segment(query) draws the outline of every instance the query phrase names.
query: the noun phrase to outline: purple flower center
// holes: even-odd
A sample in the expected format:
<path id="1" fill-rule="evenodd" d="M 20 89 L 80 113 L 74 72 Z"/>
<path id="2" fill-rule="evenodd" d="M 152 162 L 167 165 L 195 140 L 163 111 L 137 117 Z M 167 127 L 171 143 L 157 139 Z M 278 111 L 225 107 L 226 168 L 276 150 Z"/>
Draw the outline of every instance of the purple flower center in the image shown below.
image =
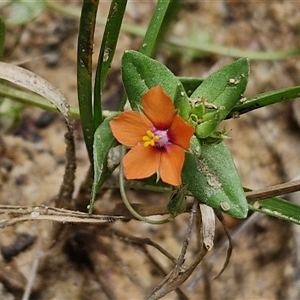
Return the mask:
<path id="1" fill-rule="evenodd" d="M 145 147 L 152 146 L 154 146 L 158 148 L 162 148 L 169 144 L 170 144 L 169 138 L 168 135 L 168 130 L 158 130 L 154 128 L 153 130 L 147 130 L 146 134 L 142 137 L 142 140 Z"/>
<path id="2" fill-rule="evenodd" d="M 154 135 L 159 137 L 158 141 L 156 141 L 155 146 L 160 148 L 164 147 L 168 144 L 169 144 L 168 130 L 154 130 L 153 133 Z"/>

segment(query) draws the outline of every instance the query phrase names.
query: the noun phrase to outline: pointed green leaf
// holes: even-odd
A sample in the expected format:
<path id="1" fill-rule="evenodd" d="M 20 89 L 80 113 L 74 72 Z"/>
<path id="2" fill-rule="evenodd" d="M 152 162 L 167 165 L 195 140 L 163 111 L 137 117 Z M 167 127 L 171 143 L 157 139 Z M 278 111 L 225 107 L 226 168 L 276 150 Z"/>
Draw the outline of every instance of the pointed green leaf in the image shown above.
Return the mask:
<path id="1" fill-rule="evenodd" d="M 197 126 L 196 135 L 201 138 L 206 138 L 213 132 L 221 121 L 224 120 L 229 113 L 241 98 L 246 87 L 250 70 L 249 67 L 249 61 L 243 58 L 236 61 L 231 64 L 224 67 L 214 73 L 202 82 L 202 83 L 194 92 L 191 96 L 192 99 L 200 98 L 201 99 L 209 104 L 213 104 L 213 107 L 207 109 L 208 113 L 214 112 L 213 117 L 208 120 L 201 123 Z"/>
<path id="2" fill-rule="evenodd" d="M 80 20 L 77 49 L 77 86 L 78 100 L 81 122 L 84 138 L 90 161 L 92 162 L 93 158 L 93 153 L 94 131 L 95 133 L 93 110 L 92 87 L 92 58 L 94 39 L 94 34 L 99 0 L 92 1 L 88 0 L 84 0 L 83 2 Z"/>
<path id="3" fill-rule="evenodd" d="M 140 49 L 140 53 L 150 57 L 152 56 L 157 46 L 161 41 L 165 33 L 168 29 L 172 19 L 180 8 L 180 4 L 177 0 L 173 1 L 158 0 L 155 8 L 152 15 L 151 20 L 149 24 L 142 43 L 142 47 Z"/>
<path id="4" fill-rule="evenodd" d="M 99 126 L 103 119 L 102 114 L 102 92 L 103 86 L 107 77 L 114 55 L 123 18 L 127 2 L 127 0 L 113 0 L 110 6 L 110 10 L 108 15 L 104 33 L 103 32 L 103 36 L 97 66 L 95 78 L 94 97 L 94 119 L 95 129 Z"/>
<path id="5" fill-rule="evenodd" d="M 185 162 L 182 173 L 183 183 L 187 185 L 188 191 L 199 200 L 212 207 L 220 210 L 236 218 L 244 218 L 247 216 L 248 206 L 243 189 L 240 182 L 239 177 L 230 153 L 225 144 L 223 142 L 216 144 L 203 144 L 201 147 L 201 154 L 200 158 L 188 153 L 186 155 Z"/>
<path id="6" fill-rule="evenodd" d="M 191 96 L 193 93 L 200 85 L 203 81 L 203 79 L 201 78 L 183 77 L 177 77 L 182 84 L 188 96 Z"/>
<path id="7" fill-rule="evenodd" d="M 188 115 L 189 105 L 188 98 L 182 85 L 175 75 L 165 66 L 157 61 L 146 56 L 138 52 L 131 50 L 129 50 L 124 53 L 122 60 L 122 75 L 125 88 L 130 104 L 133 110 L 138 110 L 140 106 L 142 96 L 152 87 L 158 85 L 162 86 L 164 90 L 174 102 L 176 107 L 179 109 L 179 113 L 183 118 Z"/>
<path id="8" fill-rule="evenodd" d="M 265 92 L 248 98 L 242 98 L 233 109 L 229 117 L 235 114 L 239 114 L 240 115 L 256 109 L 264 107 L 273 104 L 293 99 L 295 98 L 299 98 L 300 94 L 300 85 L 296 86 L 285 88 L 277 90 Z"/>
<path id="9" fill-rule="evenodd" d="M 283 199 L 277 198 L 274 197 L 269 199 L 261 200 L 249 203 L 249 209 L 260 212 L 273 217 L 291 222 L 300 225 L 300 206 L 290 202 Z"/>
<path id="10" fill-rule="evenodd" d="M 92 188 L 92 192 L 89 211 L 91 213 L 92 211 L 97 192 L 107 178 L 112 172 L 113 168 L 109 168 L 107 164 L 107 160 L 108 154 L 111 148 L 118 144 L 117 143 L 111 131 L 109 123 L 111 119 L 117 115 L 116 112 L 105 119 L 100 125 L 95 132 L 94 139 L 93 149 L 94 171 L 94 180 Z"/>
<path id="11" fill-rule="evenodd" d="M 184 120 L 188 120 L 191 108 L 189 101 L 184 88 L 182 84 L 177 84 L 177 87 L 175 95 L 173 99 L 174 103 L 175 106 L 177 110 L 177 114 L 181 116 Z"/>

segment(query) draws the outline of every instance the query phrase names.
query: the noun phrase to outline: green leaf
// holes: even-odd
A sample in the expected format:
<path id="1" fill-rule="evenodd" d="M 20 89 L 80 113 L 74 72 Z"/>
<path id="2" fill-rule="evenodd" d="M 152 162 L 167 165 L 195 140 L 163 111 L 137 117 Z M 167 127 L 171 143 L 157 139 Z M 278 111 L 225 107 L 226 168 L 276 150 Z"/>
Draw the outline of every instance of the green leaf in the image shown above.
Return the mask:
<path id="1" fill-rule="evenodd" d="M 171 19 L 176 12 L 175 11 L 179 6 L 176 0 L 167 1 L 163 0 L 158 0 L 150 22 L 147 29 L 142 45 L 139 52 L 147 56 L 152 56 L 157 44 L 158 44 L 163 34 L 167 29 Z"/>
<path id="2" fill-rule="evenodd" d="M 291 222 L 300 225 L 300 206 L 290 202 L 283 199 L 273 197 L 275 198 L 273 198 L 268 199 L 251 202 L 249 202 L 249 209 L 260 212 L 273 217 Z"/>
<path id="3" fill-rule="evenodd" d="M 114 167 L 115 166 L 108 167 L 107 160 L 108 154 L 111 148 L 118 144 L 117 143 L 111 131 L 109 123 L 111 119 L 117 115 L 115 112 L 105 119 L 100 125 L 95 132 L 93 150 L 94 174 L 94 178 L 91 197 L 89 212 L 91 213 L 92 211 L 97 192 L 102 185 L 111 173 Z"/>
<path id="4" fill-rule="evenodd" d="M 216 144 L 202 144 L 201 149 L 201 154 L 200 158 L 186 152 L 186 156 L 182 174 L 183 183 L 187 185 L 187 190 L 195 197 L 206 204 L 212 207 L 222 211 L 236 218 L 244 218 L 247 216 L 248 206 L 243 189 L 240 182 L 239 177 L 230 153 L 225 144 L 223 142 Z"/>
<path id="5" fill-rule="evenodd" d="M 194 92 L 200 85 L 204 80 L 200 78 L 184 77 L 177 77 L 182 84 L 188 96 L 190 97 Z"/>
<path id="6" fill-rule="evenodd" d="M 99 126 L 102 121 L 102 106 L 101 101 L 102 97 L 102 89 L 113 59 L 123 18 L 127 2 L 127 0 L 113 0 L 111 4 L 102 40 L 101 48 L 99 54 L 97 67 L 95 80 L 94 95 L 94 119 L 95 129 Z"/>
<path id="7" fill-rule="evenodd" d="M 239 114 L 243 114 L 253 110 L 267 106 L 273 104 L 297 98 L 300 96 L 300 86 L 295 86 L 293 87 L 285 88 L 273 91 L 263 93 L 247 98 L 242 98 L 232 110 L 229 116 Z"/>
<path id="8" fill-rule="evenodd" d="M 17 0 L 19 1 L 13 1 L 13 2 L 10 7 L 10 11 L 9 16 L 6 21 L 8 23 L 16 25 L 20 25 L 25 24 L 31 21 L 41 14 L 41 13 L 45 7 L 46 3 L 45 0 L 35 1 L 21 0 Z"/>
<path id="9" fill-rule="evenodd" d="M 151 88 L 157 85 L 162 86 L 164 90 L 174 102 L 176 107 L 179 109 L 179 113 L 183 118 L 187 114 L 187 110 L 189 106 L 188 98 L 181 83 L 173 73 L 164 65 L 136 51 L 129 50 L 124 53 L 122 60 L 122 72 L 123 80 L 128 99 L 133 110 L 139 110 L 142 96 Z"/>
<path id="10" fill-rule="evenodd" d="M 174 105 L 175 106 L 177 110 L 177 114 L 181 116 L 184 120 L 188 120 L 189 118 L 190 113 L 191 109 L 191 105 L 190 104 L 184 88 L 182 84 L 177 84 L 176 94 L 175 95 L 173 99 Z"/>
<path id="11" fill-rule="evenodd" d="M 77 76 L 78 98 L 81 121 L 85 142 L 91 163 L 93 159 L 93 144 L 95 128 L 94 125 L 92 95 L 92 60 L 94 37 L 94 33 L 97 11 L 99 0 L 92 1 L 88 0 L 84 0 L 82 8 L 80 22 L 78 39 L 77 60 Z"/>
<path id="12" fill-rule="evenodd" d="M 202 145 L 199 139 L 194 135 L 191 137 L 190 144 L 190 148 L 192 152 L 195 157 L 200 158 L 201 156 Z"/>
<path id="13" fill-rule="evenodd" d="M 246 87 L 250 70 L 249 67 L 249 61 L 246 59 L 240 59 L 224 67 L 214 73 L 202 82 L 202 83 L 194 92 L 191 96 L 192 99 L 202 99 L 203 102 L 208 104 L 207 113 L 213 113 L 209 119 L 199 124 L 196 129 L 196 135 L 201 138 L 206 138 L 213 132 L 221 121 L 224 120 L 229 113 L 241 98 Z M 214 107 L 210 107 L 211 103 Z"/>
<path id="14" fill-rule="evenodd" d="M 158 0 L 150 22 L 146 31 L 145 32 L 138 30 L 144 37 L 141 48 L 140 48 L 139 52 L 150 58 L 153 54 L 158 44 L 162 38 L 165 32 L 168 28 L 172 17 L 175 15 L 177 10 L 180 6 L 177 0 L 167 0 L 169 1 L 162 0 Z M 127 100 L 126 96 L 122 99 L 119 110 L 123 110 Z M 131 27 L 136 34 L 137 30 L 141 28 L 140 27 Z M 129 29 L 128 24 L 122 27 L 123 31 L 125 28 Z M 141 93 L 140 96 L 144 94 L 148 90 L 144 90 L 144 93 Z"/>

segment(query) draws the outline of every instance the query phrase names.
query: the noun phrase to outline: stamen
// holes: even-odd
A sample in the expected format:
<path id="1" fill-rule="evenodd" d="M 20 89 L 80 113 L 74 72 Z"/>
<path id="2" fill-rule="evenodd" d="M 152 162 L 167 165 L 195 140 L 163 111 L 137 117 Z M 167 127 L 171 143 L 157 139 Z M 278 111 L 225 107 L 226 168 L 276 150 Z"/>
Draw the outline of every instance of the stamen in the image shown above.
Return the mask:
<path id="1" fill-rule="evenodd" d="M 147 130 L 146 135 L 142 137 L 142 139 L 144 142 L 144 147 L 153 146 L 155 146 L 155 143 L 159 140 L 159 136 L 155 135 L 151 130 Z"/>

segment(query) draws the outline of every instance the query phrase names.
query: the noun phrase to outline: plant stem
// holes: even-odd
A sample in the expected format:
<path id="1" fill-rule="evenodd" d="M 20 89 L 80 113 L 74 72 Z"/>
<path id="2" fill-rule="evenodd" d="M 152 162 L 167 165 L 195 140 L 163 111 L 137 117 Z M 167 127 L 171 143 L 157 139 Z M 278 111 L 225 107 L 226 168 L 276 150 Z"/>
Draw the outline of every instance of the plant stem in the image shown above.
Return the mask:
<path id="1" fill-rule="evenodd" d="M 119 168 L 119 177 L 120 191 L 123 202 L 126 207 L 133 216 L 137 219 L 144 222 L 155 225 L 159 225 L 170 222 L 172 219 L 173 218 L 169 217 L 165 219 L 156 221 L 157 220 L 152 220 L 144 217 L 137 213 L 131 205 L 127 197 L 124 185 L 123 169 L 122 162 L 123 158 L 125 154 L 125 147 L 122 147 L 121 154 L 121 162 Z"/>

